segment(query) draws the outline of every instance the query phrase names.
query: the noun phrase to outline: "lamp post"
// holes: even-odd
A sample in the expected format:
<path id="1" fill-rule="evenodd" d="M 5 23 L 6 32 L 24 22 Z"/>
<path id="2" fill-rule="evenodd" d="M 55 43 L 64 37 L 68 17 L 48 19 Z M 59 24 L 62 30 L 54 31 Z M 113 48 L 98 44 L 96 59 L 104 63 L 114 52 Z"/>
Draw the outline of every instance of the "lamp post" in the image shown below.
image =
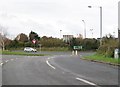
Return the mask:
<path id="1" fill-rule="evenodd" d="M 100 7 L 100 47 L 102 44 L 102 7 L 100 5 L 99 9 Z M 92 6 L 88 6 L 88 8 L 92 8 Z"/>
<path id="2" fill-rule="evenodd" d="M 84 24 L 84 38 L 86 38 L 86 24 L 84 20 L 82 20 Z"/>
<path id="3" fill-rule="evenodd" d="M 93 29 L 90 29 L 90 30 L 92 34 L 92 39 L 93 37 Z"/>
<path id="4" fill-rule="evenodd" d="M 61 34 L 62 30 L 60 30 L 60 40 L 61 38 Z"/>

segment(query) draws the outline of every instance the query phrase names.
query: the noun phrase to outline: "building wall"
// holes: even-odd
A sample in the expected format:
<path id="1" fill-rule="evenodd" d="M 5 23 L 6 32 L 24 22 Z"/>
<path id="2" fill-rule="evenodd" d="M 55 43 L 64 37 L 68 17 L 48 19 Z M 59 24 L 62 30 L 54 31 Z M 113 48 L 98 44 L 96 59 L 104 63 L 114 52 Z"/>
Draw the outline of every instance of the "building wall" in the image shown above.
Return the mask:
<path id="1" fill-rule="evenodd" d="M 73 35 L 63 35 L 63 41 L 68 42 L 73 38 Z"/>

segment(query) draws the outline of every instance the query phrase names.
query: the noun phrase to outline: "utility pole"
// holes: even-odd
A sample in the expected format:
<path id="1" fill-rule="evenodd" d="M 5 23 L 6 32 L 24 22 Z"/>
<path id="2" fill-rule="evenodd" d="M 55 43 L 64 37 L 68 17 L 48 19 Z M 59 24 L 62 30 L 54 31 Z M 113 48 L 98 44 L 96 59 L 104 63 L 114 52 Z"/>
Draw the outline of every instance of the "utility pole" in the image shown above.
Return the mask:
<path id="1" fill-rule="evenodd" d="M 118 38 L 119 42 L 118 40 L 119 47 L 118 45 L 119 51 L 118 53 L 119 53 L 119 54 L 118 54 L 120 59 L 120 57 L 120 29 L 118 27 Z"/>
<path id="2" fill-rule="evenodd" d="M 120 57 L 120 0 L 118 3 L 118 38 L 119 42 L 118 40 L 119 47 L 118 45 L 119 52 L 118 56 L 119 54 L 119 59 Z"/>

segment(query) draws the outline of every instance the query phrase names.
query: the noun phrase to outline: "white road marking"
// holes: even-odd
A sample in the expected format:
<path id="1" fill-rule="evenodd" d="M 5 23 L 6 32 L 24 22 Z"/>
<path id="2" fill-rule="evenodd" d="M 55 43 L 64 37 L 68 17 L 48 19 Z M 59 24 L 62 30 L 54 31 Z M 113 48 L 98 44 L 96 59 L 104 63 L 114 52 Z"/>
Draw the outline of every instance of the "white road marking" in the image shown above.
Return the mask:
<path id="1" fill-rule="evenodd" d="M 51 65 L 47 60 L 46 62 L 48 65 L 49 66 L 54 69 L 57 69 Z"/>
<path id="2" fill-rule="evenodd" d="M 88 81 L 84 79 L 79 78 L 75 78 L 78 80 L 86 83 L 90 85 L 94 85 L 95 87 L 96 84 Z"/>
<path id="3" fill-rule="evenodd" d="M 1 67 L 3 64 L 4 63 L 0 63 Z"/>
<path id="4" fill-rule="evenodd" d="M 4 61 L 7 63 L 9 60 Z"/>
<path id="5" fill-rule="evenodd" d="M 81 54 L 80 56 L 82 56 Z"/>
<path id="6" fill-rule="evenodd" d="M 12 62 L 14 59 L 11 59 Z"/>

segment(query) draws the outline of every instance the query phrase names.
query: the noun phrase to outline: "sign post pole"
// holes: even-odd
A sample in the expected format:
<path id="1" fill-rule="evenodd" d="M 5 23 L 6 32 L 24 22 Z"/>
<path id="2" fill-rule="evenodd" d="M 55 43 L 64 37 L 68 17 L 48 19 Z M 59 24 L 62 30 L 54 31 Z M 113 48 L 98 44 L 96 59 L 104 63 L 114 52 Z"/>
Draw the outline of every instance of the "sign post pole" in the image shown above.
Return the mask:
<path id="1" fill-rule="evenodd" d="M 74 51 L 73 49 L 72 54 L 78 55 L 78 50 L 81 50 L 82 48 L 82 46 L 73 46 Z"/>
<path id="2" fill-rule="evenodd" d="M 33 45 L 34 43 L 34 49 L 35 47 L 36 40 L 34 38 L 32 41 Z"/>

